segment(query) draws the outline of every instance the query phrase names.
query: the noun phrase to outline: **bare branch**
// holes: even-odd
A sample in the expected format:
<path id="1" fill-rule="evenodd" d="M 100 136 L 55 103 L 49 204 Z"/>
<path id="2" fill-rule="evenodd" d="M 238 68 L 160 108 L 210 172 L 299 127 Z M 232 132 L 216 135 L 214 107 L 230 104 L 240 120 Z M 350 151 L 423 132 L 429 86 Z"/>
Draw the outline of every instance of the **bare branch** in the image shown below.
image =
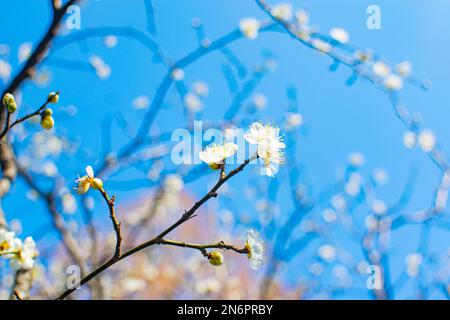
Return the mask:
<path id="1" fill-rule="evenodd" d="M 121 235 L 121 224 L 118 220 L 116 216 L 114 204 L 115 204 L 115 196 L 109 197 L 104 189 L 99 190 L 106 202 L 108 206 L 110 214 L 110 218 L 112 222 L 116 236 L 116 241 L 115 252 L 113 258 L 114 259 L 116 259 L 120 257 L 121 251 L 122 233 Z"/>

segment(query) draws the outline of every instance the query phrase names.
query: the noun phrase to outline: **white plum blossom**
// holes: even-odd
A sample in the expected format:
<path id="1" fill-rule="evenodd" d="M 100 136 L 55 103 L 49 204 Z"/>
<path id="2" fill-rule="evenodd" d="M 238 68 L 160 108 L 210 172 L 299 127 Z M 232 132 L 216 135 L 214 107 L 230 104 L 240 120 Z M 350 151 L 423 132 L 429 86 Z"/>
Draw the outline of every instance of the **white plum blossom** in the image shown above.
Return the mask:
<path id="1" fill-rule="evenodd" d="M 10 50 L 9 46 L 5 44 L 0 44 L 0 55 L 5 55 L 9 54 Z"/>
<path id="2" fill-rule="evenodd" d="M 78 194 L 83 194 L 87 193 L 90 187 L 92 187 L 97 190 L 98 190 L 102 189 L 103 185 L 103 183 L 101 179 L 97 178 L 95 178 L 93 169 L 90 165 L 85 168 L 86 172 L 86 175 L 80 178 L 80 177 L 74 182 L 78 183 L 78 186 L 76 189 Z"/>
<path id="3" fill-rule="evenodd" d="M 320 39 L 312 39 L 311 41 L 311 45 L 318 50 L 324 53 L 328 53 L 331 51 L 332 47 L 329 43 L 324 41 Z"/>
<path id="4" fill-rule="evenodd" d="M 72 193 L 68 192 L 61 197 L 62 201 L 63 211 L 68 214 L 72 214 L 76 212 L 77 208 L 77 202 L 75 198 Z"/>
<path id="5" fill-rule="evenodd" d="M 348 32 L 345 29 L 341 28 L 334 28 L 330 30 L 330 36 L 336 41 L 342 44 L 344 44 L 348 42 L 350 37 L 349 36 Z"/>
<path id="6" fill-rule="evenodd" d="M 0 78 L 4 83 L 8 82 L 11 76 L 12 68 L 9 62 L 6 61 L 2 59 L 0 59 Z"/>
<path id="7" fill-rule="evenodd" d="M 307 25 L 309 22 L 309 16 L 308 12 L 302 9 L 300 9 L 295 12 L 295 16 L 296 20 L 299 25 Z"/>
<path id="8" fill-rule="evenodd" d="M 419 273 L 420 267 L 423 261 L 423 256 L 419 253 L 413 253 L 408 255 L 407 254 L 405 261 L 407 266 L 407 270 L 406 271 L 409 276 L 415 276 Z"/>
<path id="9" fill-rule="evenodd" d="M 352 166 L 359 167 L 363 165 L 365 161 L 365 159 L 364 155 L 358 152 L 353 152 L 355 153 L 350 154 L 348 158 L 348 161 Z"/>
<path id="10" fill-rule="evenodd" d="M 112 35 L 109 35 L 104 38 L 104 43 L 108 48 L 112 48 L 116 46 L 118 42 L 118 40 L 116 36 Z"/>
<path id="11" fill-rule="evenodd" d="M 299 113 L 288 113 L 286 116 L 286 127 L 289 129 L 293 129 L 298 127 L 302 125 L 303 123 L 303 115 Z"/>
<path id="12" fill-rule="evenodd" d="M 4 229 L 0 229 L 0 255 L 7 255 L 8 257 L 8 253 L 14 252 L 18 250 L 19 249 L 21 244 L 20 239 L 16 238 L 14 232 L 11 232 Z"/>
<path id="13" fill-rule="evenodd" d="M 411 74 L 412 70 L 412 66 L 411 62 L 407 61 L 405 61 L 400 63 L 395 66 L 395 71 L 401 76 L 405 78 L 409 76 Z"/>
<path id="14" fill-rule="evenodd" d="M 331 200 L 331 204 L 335 210 L 339 211 L 343 211 L 345 210 L 347 205 L 346 201 L 343 196 L 339 195 L 334 195 Z"/>
<path id="15" fill-rule="evenodd" d="M 322 213 L 322 217 L 325 222 L 329 223 L 333 223 L 337 221 L 337 215 L 335 211 L 331 209 L 327 208 L 329 209 L 325 209 Z"/>
<path id="16" fill-rule="evenodd" d="M 355 56 L 359 61 L 363 62 L 367 62 L 372 60 L 373 58 L 373 52 L 369 50 L 368 51 L 356 50 L 355 55 Z"/>
<path id="17" fill-rule="evenodd" d="M 306 25 L 300 25 L 299 28 L 298 33 L 298 37 L 304 41 L 307 42 L 311 41 L 311 35 L 314 31 L 313 27 L 310 26 L 305 24 Z"/>
<path id="18" fill-rule="evenodd" d="M 419 133 L 418 138 L 418 143 L 420 147 L 421 147 L 423 151 L 428 153 L 432 151 L 434 148 L 436 141 L 435 135 L 434 134 L 431 130 L 427 129 L 426 129 Z"/>
<path id="19" fill-rule="evenodd" d="M 323 245 L 319 247 L 318 252 L 319 257 L 321 258 L 327 262 L 331 262 L 335 259 L 336 255 L 336 249 L 331 245 L 326 244 L 328 245 Z"/>
<path id="20" fill-rule="evenodd" d="M 291 4 L 289 3 L 280 3 L 275 5 L 274 5 L 270 11 L 273 16 L 278 19 L 287 21 L 292 19 L 293 15 L 293 9 Z"/>
<path id="21" fill-rule="evenodd" d="M 209 146 L 204 150 L 199 153 L 199 159 L 206 163 L 213 169 L 218 169 L 224 164 L 224 160 L 229 157 L 233 156 L 236 152 L 238 148 L 236 144 L 232 143 L 227 143 L 223 144 L 213 144 Z"/>
<path id="22" fill-rule="evenodd" d="M 387 209 L 387 207 L 384 201 L 377 199 L 372 202 L 372 211 L 378 215 L 383 215 L 386 213 Z"/>
<path id="23" fill-rule="evenodd" d="M 191 92 L 189 93 L 187 93 L 184 97 L 184 102 L 189 110 L 192 112 L 196 112 L 200 111 L 203 107 L 203 103 L 202 102 L 197 95 Z"/>
<path id="24" fill-rule="evenodd" d="M 360 193 L 361 187 L 362 178 L 360 174 L 358 173 L 352 173 L 349 177 L 349 178 L 346 184 L 345 185 L 345 190 L 347 194 L 353 197 L 358 195 Z"/>
<path id="25" fill-rule="evenodd" d="M 244 134 L 244 138 L 251 144 L 257 145 L 257 152 L 258 156 L 263 162 L 263 167 L 262 174 L 271 177 L 273 177 L 278 170 L 278 165 L 284 162 L 284 157 L 282 151 L 286 146 L 283 142 L 278 128 L 269 124 L 264 125 L 259 122 L 255 122 L 250 125 L 250 131 Z"/>
<path id="26" fill-rule="evenodd" d="M 386 77 L 391 73 L 391 69 L 387 64 L 382 61 L 377 61 L 373 64 L 372 69 L 373 71 L 375 75 L 376 75 L 379 77 Z"/>
<path id="27" fill-rule="evenodd" d="M 266 96 L 262 94 L 255 94 L 252 98 L 253 103 L 256 108 L 260 110 L 265 109 L 267 106 L 268 101 L 267 100 Z"/>
<path id="28" fill-rule="evenodd" d="M 89 61 L 92 66 L 95 70 L 97 75 L 100 79 L 104 79 L 108 78 L 111 74 L 111 68 L 105 63 L 101 57 L 94 55 L 90 57 Z"/>
<path id="29" fill-rule="evenodd" d="M 260 23 L 257 19 L 252 17 L 247 17 L 249 18 L 242 18 L 239 23 L 239 28 L 244 36 L 249 39 L 253 40 L 257 38 L 260 27 Z"/>
<path id="30" fill-rule="evenodd" d="M 18 59 L 19 63 L 21 63 L 28 59 L 30 57 L 32 50 L 32 43 L 30 42 L 25 42 L 20 45 L 18 51 Z"/>
<path id="31" fill-rule="evenodd" d="M 252 229 L 247 232 L 247 236 L 245 246 L 247 250 L 247 255 L 251 268 L 255 270 L 259 268 L 259 267 L 264 261 L 264 244 L 258 232 Z"/>
<path id="32" fill-rule="evenodd" d="M 27 237 L 23 242 L 15 257 L 11 261 L 11 267 L 16 270 L 20 269 L 24 269 L 28 270 L 33 268 L 38 252 L 36 248 L 36 244 L 31 237 Z"/>
<path id="33" fill-rule="evenodd" d="M 184 183 L 180 175 L 176 174 L 168 174 L 164 180 L 163 186 L 166 191 L 171 192 L 178 192 L 182 190 L 184 186 Z"/>
<path id="34" fill-rule="evenodd" d="M 378 226 L 378 219 L 373 215 L 368 215 L 365 220 L 365 226 L 368 231 L 375 231 Z"/>
<path id="35" fill-rule="evenodd" d="M 180 81 L 184 80 L 185 76 L 185 73 L 183 69 L 179 68 L 175 68 L 172 72 L 171 74 L 172 78 L 176 81 Z"/>
<path id="36" fill-rule="evenodd" d="M 193 90 L 198 96 L 205 97 L 209 94 L 209 89 L 208 85 L 204 82 L 198 81 L 193 84 Z"/>
<path id="37" fill-rule="evenodd" d="M 11 267 L 15 270 L 22 269 L 31 269 L 34 265 L 35 259 L 38 254 L 34 240 L 30 237 L 27 237 L 23 243 L 19 238 L 16 237 L 14 232 L 11 232 L 1 228 L 0 233 L 0 255 L 10 260 Z"/>
<path id="38" fill-rule="evenodd" d="M 146 284 L 145 280 L 139 278 L 130 277 L 123 279 L 121 287 L 122 285 L 124 289 L 129 292 L 134 292 L 144 290 L 146 286 Z"/>
<path id="39" fill-rule="evenodd" d="M 140 95 L 133 99 L 133 107 L 136 109 L 147 109 L 150 103 L 149 97 L 145 95 Z"/>
<path id="40" fill-rule="evenodd" d="M 405 146 L 406 147 L 410 149 L 414 147 L 416 143 L 416 135 L 415 133 L 411 131 L 408 131 L 404 133 L 403 138 L 403 143 Z"/>
<path id="41" fill-rule="evenodd" d="M 47 160 L 41 165 L 42 167 L 40 171 L 41 171 L 43 175 L 50 177 L 54 177 L 57 175 L 58 171 L 58 169 L 56 165 L 53 161 L 49 160 Z"/>
<path id="42" fill-rule="evenodd" d="M 387 183 L 389 180 L 389 175 L 387 171 L 382 168 L 378 168 L 374 170 L 373 174 L 373 178 L 376 184 L 377 183 L 379 185 L 383 185 Z"/>

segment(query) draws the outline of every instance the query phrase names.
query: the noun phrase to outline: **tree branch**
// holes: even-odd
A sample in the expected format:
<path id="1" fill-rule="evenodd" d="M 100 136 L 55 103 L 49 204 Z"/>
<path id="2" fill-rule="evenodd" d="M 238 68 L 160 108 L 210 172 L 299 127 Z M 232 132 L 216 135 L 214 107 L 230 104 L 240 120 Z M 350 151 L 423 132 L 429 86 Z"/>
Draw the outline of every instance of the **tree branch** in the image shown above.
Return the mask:
<path id="1" fill-rule="evenodd" d="M 204 254 L 206 253 L 206 249 L 218 249 L 229 250 L 242 254 L 247 254 L 248 250 L 245 248 L 240 249 L 234 246 L 225 243 L 225 242 L 221 241 L 217 243 L 213 244 L 206 244 L 204 245 L 196 244 L 181 242 L 165 239 L 160 239 L 159 243 L 156 244 L 161 245 L 166 245 L 179 247 L 190 248 L 198 250 Z"/>
<path id="2" fill-rule="evenodd" d="M 115 196 L 112 196 L 110 199 L 104 189 L 99 189 L 100 192 L 107 203 L 109 210 L 110 214 L 110 218 L 112 222 L 116 236 L 116 241 L 115 252 L 113 258 L 114 259 L 116 259 L 120 257 L 121 251 L 122 233 L 121 235 L 121 224 L 118 220 L 116 216 L 114 204 L 115 204 Z"/>

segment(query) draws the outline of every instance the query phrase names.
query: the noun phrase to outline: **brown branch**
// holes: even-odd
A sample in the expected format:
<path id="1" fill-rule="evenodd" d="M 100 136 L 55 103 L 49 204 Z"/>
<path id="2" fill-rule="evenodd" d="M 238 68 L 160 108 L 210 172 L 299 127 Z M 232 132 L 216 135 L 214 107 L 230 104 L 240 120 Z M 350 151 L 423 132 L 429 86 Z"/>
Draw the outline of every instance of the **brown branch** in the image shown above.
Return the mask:
<path id="1" fill-rule="evenodd" d="M 18 300 L 24 300 L 24 299 L 20 294 L 17 289 L 13 289 L 12 292 L 12 296 L 11 294 L 12 299 L 10 297 L 10 300 L 12 300 L 15 298 Z"/>
<path id="2" fill-rule="evenodd" d="M 225 242 L 221 241 L 217 243 L 213 244 L 208 244 L 204 245 L 181 242 L 165 239 L 160 239 L 160 241 L 156 244 L 161 245 L 165 245 L 181 247 L 188 248 L 196 249 L 203 253 L 205 256 L 206 250 L 207 249 L 217 249 L 230 250 L 240 254 L 247 254 L 248 252 L 249 251 L 245 248 L 240 249 L 236 247 L 225 243 Z"/>
<path id="3" fill-rule="evenodd" d="M 116 263 L 148 247 L 155 245 L 160 244 L 164 237 L 178 227 L 195 216 L 195 212 L 205 203 L 212 198 L 217 197 L 217 192 L 224 183 L 240 172 L 252 161 L 258 157 L 254 155 L 236 168 L 228 173 L 225 177 L 220 177 L 216 184 L 215 184 L 205 196 L 195 203 L 192 207 L 181 216 L 182 217 L 154 238 L 139 245 L 127 251 L 118 257 L 115 256 L 93 271 L 82 279 L 80 281 L 77 285 L 72 288 L 68 289 L 56 298 L 58 300 L 64 299 L 76 290 Z"/>

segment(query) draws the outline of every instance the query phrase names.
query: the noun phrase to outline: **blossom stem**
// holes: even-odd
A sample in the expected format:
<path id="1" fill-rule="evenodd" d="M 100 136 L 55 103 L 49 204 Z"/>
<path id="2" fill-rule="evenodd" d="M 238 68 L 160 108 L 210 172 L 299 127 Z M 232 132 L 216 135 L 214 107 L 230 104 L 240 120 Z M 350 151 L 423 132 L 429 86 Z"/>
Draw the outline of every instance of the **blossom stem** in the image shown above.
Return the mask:
<path id="1" fill-rule="evenodd" d="M 242 254 L 247 254 L 248 252 L 247 248 L 243 248 L 241 249 L 231 245 L 225 243 L 225 242 L 221 241 L 217 243 L 211 244 L 203 244 L 205 245 L 182 242 L 181 242 L 165 239 L 160 239 L 159 243 L 156 244 L 163 245 L 167 245 L 181 247 L 196 249 L 204 253 L 206 252 L 206 249 L 220 249 L 229 250 Z"/>

